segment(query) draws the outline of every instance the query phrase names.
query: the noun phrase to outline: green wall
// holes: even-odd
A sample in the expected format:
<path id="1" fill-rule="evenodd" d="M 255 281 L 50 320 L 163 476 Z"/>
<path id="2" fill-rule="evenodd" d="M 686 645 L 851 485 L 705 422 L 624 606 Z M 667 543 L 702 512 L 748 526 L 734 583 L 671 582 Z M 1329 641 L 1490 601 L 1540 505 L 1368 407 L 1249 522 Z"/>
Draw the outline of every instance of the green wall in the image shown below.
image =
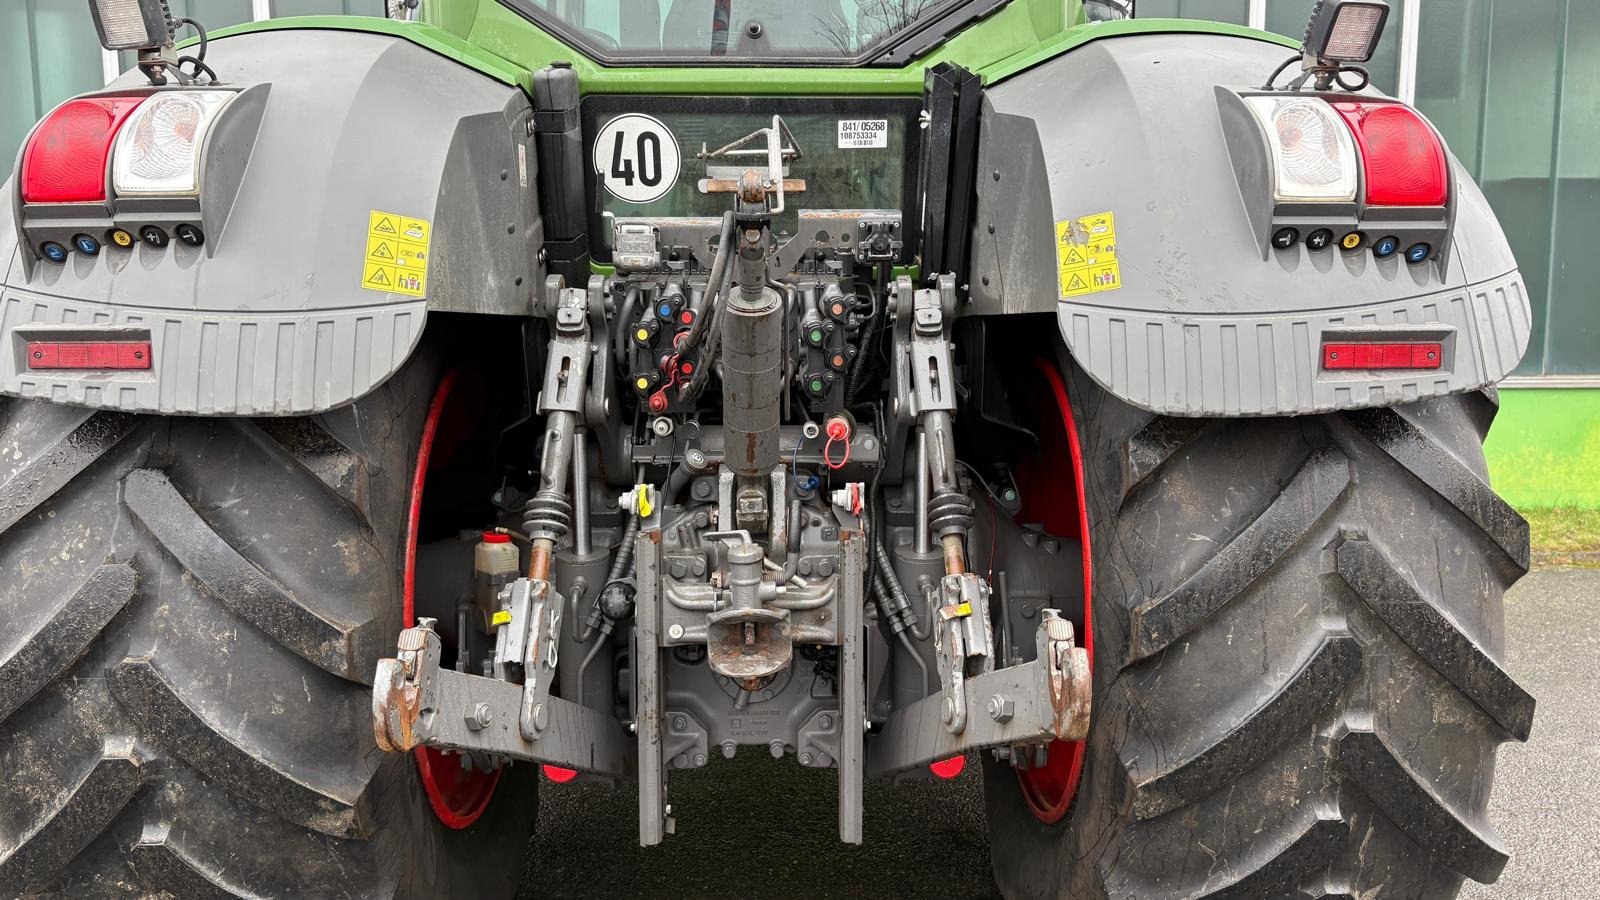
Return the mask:
<path id="1" fill-rule="evenodd" d="M 1570 506 L 1600 509 L 1600 390 L 1567 389 L 1507 388 L 1500 392 L 1501 408 L 1484 446 L 1493 485 L 1512 505 L 1522 509 Z"/>

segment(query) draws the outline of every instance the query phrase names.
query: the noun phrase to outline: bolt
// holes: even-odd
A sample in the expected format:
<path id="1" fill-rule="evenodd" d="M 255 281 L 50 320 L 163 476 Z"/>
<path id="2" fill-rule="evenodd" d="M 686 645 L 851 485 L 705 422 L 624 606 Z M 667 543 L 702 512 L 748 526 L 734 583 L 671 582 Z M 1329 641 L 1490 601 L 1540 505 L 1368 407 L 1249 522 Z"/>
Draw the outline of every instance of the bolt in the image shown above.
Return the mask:
<path id="1" fill-rule="evenodd" d="M 683 638 L 685 631 L 682 625 L 675 623 L 669 627 L 668 632 L 669 637 L 674 640 L 678 640 Z"/>
<path id="2" fill-rule="evenodd" d="M 533 728 L 535 732 L 541 732 L 548 726 L 548 710 L 545 704 L 535 704 L 531 712 Z"/>
<path id="3" fill-rule="evenodd" d="M 992 749 L 993 758 L 997 761 L 1005 761 L 1010 759 L 1012 755 L 1010 746 L 997 746 Z"/>
<path id="4" fill-rule="evenodd" d="M 686 730 L 688 725 L 686 717 L 681 715 L 673 717 L 672 726 L 674 730 L 681 732 Z"/>
<path id="5" fill-rule="evenodd" d="M 707 754 L 696 754 L 694 758 L 694 765 L 697 767 L 701 767 L 707 764 Z"/>
<path id="6" fill-rule="evenodd" d="M 493 718 L 492 712 L 488 704 L 480 702 L 466 713 L 465 720 L 469 729 L 473 731 L 481 730 L 492 724 Z"/>
<path id="7" fill-rule="evenodd" d="M 669 573 L 673 578 L 682 579 L 688 574 L 688 569 L 683 560 L 673 560 L 669 565 Z"/>
<path id="8" fill-rule="evenodd" d="M 733 759 L 737 750 L 737 746 L 735 742 L 731 740 L 726 740 L 721 745 L 721 749 L 723 756 L 727 759 Z"/>
<path id="9" fill-rule="evenodd" d="M 823 714 L 819 719 L 819 727 L 825 730 L 831 730 L 833 726 L 833 721 L 831 715 Z"/>
<path id="10" fill-rule="evenodd" d="M 949 697 L 943 699 L 941 706 L 941 719 L 945 724 L 949 724 L 953 721 L 955 712 L 953 702 Z"/>
<path id="11" fill-rule="evenodd" d="M 671 804 L 666 804 L 664 807 L 664 814 L 669 816 L 672 815 L 673 808 Z"/>
<path id="12" fill-rule="evenodd" d="M 630 734 L 637 734 L 638 726 L 636 722 L 628 722 L 628 730 Z"/>
<path id="13" fill-rule="evenodd" d="M 799 761 L 802 766 L 810 766 L 812 763 L 812 755 L 808 752 L 799 754 Z"/>
<path id="14" fill-rule="evenodd" d="M 779 740 L 775 740 L 769 743 L 769 750 L 774 758 L 781 759 L 785 753 L 784 743 Z"/>
<path id="15" fill-rule="evenodd" d="M 1015 711 L 1015 704 L 1013 699 L 1004 694 L 995 694 L 988 699 L 987 706 L 988 715 L 997 723 L 1005 723 L 1013 718 Z"/>

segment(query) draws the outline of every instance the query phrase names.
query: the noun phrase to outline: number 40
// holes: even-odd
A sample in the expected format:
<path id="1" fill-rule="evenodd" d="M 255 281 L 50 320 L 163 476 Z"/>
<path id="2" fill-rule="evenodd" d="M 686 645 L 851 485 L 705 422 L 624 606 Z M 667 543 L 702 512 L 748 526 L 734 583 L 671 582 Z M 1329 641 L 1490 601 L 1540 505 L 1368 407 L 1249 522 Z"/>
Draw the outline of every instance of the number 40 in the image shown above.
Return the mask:
<path id="1" fill-rule="evenodd" d="M 660 183 L 662 166 L 661 144 L 660 137 L 652 131 L 644 131 L 638 134 L 635 150 L 638 164 L 637 173 L 638 181 L 647 187 L 655 187 Z M 625 132 L 618 130 L 615 138 L 610 176 L 627 186 L 634 186 L 636 173 L 634 160 L 628 157 L 625 145 Z"/>

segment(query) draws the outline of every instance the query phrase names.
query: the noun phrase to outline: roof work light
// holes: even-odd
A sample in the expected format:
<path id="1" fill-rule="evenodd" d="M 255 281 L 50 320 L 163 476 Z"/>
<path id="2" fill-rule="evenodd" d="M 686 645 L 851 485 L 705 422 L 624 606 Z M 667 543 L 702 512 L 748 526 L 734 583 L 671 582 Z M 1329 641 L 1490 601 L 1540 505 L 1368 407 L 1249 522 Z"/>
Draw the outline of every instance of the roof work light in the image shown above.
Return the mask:
<path id="1" fill-rule="evenodd" d="M 1308 25 L 1302 49 L 1307 67 L 1333 68 L 1364 63 L 1372 59 L 1390 11 L 1385 0 L 1318 0 Z"/>
<path id="2" fill-rule="evenodd" d="M 109 50 L 154 50 L 170 44 L 173 38 L 173 29 L 167 0 L 91 0 L 90 7 L 102 46 Z"/>

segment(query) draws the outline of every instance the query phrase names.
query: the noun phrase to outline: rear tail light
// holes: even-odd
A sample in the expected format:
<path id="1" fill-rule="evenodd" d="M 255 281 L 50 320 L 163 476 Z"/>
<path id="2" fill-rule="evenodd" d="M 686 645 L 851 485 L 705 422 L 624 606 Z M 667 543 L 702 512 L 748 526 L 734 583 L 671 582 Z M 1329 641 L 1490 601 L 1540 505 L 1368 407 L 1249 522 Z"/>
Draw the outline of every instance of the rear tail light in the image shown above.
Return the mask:
<path id="1" fill-rule="evenodd" d="M 1442 344 L 1438 342 L 1348 343 L 1329 343 L 1323 345 L 1323 370 L 1439 369 L 1442 363 Z"/>
<path id="2" fill-rule="evenodd" d="M 1300 97 L 1249 96 L 1245 100 L 1266 131 L 1273 159 L 1274 198 L 1279 202 L 1354 202 L 1357 186 L 1357 164 L 1355 147 L 1350 132 L 1339 120 L 1328 105 L 1319 99 Z"/>
<path id="3" fill-rule="evenodd" d="M 1367 204 L 1378 206 L 1444 206 L 1449 193 L 1449 169 L 1442 143 L 1429 125 L 1413 110 L 1401 104 L 1340 101 L 1331 104 L 1346 121 L 1358 144 L 1365 164 Z"/>
<path id="4" fill-rule="evenodd" d="M 106 163 L 112 149 L 113 141 L 124 121 L 143 101 L 144 97 L 89 97 L 71 100 L 56 108 L 34 131 L 24 152 L 20 181 L 23 201 L 27 203 L 105 203 Z"/>
<path id="5" fill-rule="evenodd" d="M 931 773 L 941 779 L 948 780 L 956 778 L 965 770 L 965 756 L 958 755 L 930 763 L 928 767 Z"/>
<path id="6" fill-rule="evenodd" d="M 113 163 L 113 187 L 118 196 L 193 197 L 199 193 L 200 157 L 208 131 L 234 94 L 226 91 L 186 91 L 155 94 L 130 119 L 117 137 Z"/>
<path id="7" fill-rule="evenodd" d="M 31 370 L 146 370 L 151 369 L 151 346 L 149 341 L 43 341 L 28 343 L 26 347 L 28 366 Z"/>

